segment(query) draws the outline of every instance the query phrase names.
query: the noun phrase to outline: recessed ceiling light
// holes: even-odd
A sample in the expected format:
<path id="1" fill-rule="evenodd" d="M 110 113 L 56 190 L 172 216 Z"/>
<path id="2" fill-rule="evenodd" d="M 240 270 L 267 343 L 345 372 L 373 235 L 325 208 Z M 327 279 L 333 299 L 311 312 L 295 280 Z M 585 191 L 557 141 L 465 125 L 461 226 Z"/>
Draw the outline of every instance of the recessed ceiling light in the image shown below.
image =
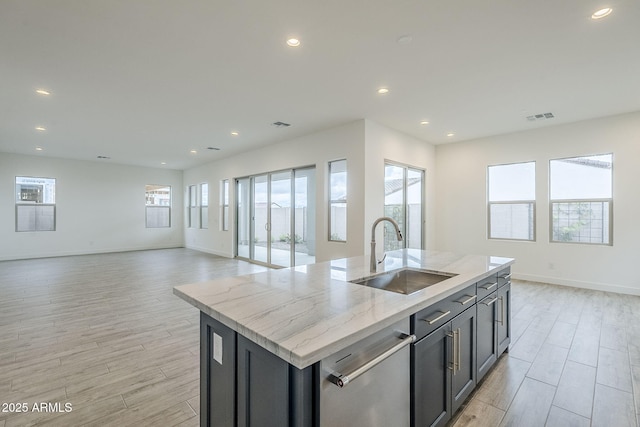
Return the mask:
<path id="1" fill-rule="evenodd" d="M 43 151 L 43 148 L 38 146 L 38 147 L 35 148 L 36 151 Z"/>
<path id="2" fill-rule="evenodd" d="M 591 19 L 596 20 L 603 18 L 607 16 L 612 13 L 612 8 L 604 8 L 595 12 L 591 15 Z"/>
<path id="3" fill-rule="evenodd" d="M 44 89 L 37 89 L 36 92 L 37 93 L 41 95 L 50 95 L 50 92 Z"/>
<path id="4" fill-rule="evenodd" d="M 299 39 L 295 38 L 289 38 L 286 42 L 287 45 L 291 47 L 296 47 L 300 46 L 301 43 Z"/>
<path id="5" fill-rule="evenodd" d="M 447 135 L 447 137 L 451 137 L 455 135 L 453 132 L 449 132 Z"/>
<path id="6" fill-rule="evenodd" d="M 164 162 L 159 163 L 162 165 L 166 165 L 168 163 Z"/>
<path id="7" fill-rule="evenodd" d="M 429 123 L 430 122 L 426 120 L 422 120 L 421 122 L 420 120 L 420 125 L 428 125 Z"/>
<path id="8" fill-rule="evenodd" d="M 377 91 L 378 94 L 387 94 L 389 91 L 389 89 L 385 87 L 381 87 L 383 88 L 379 88 Z"/>
<path id="9" fill-rule="evenodd" d="M 230 134 L 233 136 L 237 136 L 240 134 L 236 131 L 232 131 Z"/>
<path id="10" fill-rule="evenodd" d="M 191 152 L 189 153 L 193 154 L 197 154 L 197 150 L 193 149 L 189 151 Z"/>
<path id="11" fill-rule="evenodd" d="M 397 40 L 397 43 L 400 44 L 408 44 L 412 42 L 413 38 L 411 35 L 408 34 L 400 36 Z"/>
<path id="12" fill-rule="evenodd" d="M 46 131 L 46 128 L 42 126 L 37 126 L 36 125 L 35 130 L 39 131 L 43 132 L 41 131 Z"/>

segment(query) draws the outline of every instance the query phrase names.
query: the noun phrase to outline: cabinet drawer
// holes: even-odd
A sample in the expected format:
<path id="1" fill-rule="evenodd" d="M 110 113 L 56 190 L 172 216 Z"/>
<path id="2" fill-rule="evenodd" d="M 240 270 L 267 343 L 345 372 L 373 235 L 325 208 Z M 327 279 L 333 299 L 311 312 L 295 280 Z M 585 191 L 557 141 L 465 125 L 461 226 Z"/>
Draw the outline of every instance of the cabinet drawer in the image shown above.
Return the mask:
<path id="1" fill-rule="evenodd" d="M 434 304 L 418 312 L 411 317 L 411 331 L 419 339 L 430 333 L 451 319 L 476 303 L 476 283 Z"/>
<path id="2" fill-rule="evenodd" d="M 494 274 L 478 282 L 477 283 L 477 296 L 478 300 L 480 300 L 498 289 L 498 279 L 497 274 Z"/>
<path id="3" fill-rule="evenodd" d="M 509 267 L 497 273 L 498 281 L 498 287 L 501 287 L 511 282 L 511 268 Z"/>

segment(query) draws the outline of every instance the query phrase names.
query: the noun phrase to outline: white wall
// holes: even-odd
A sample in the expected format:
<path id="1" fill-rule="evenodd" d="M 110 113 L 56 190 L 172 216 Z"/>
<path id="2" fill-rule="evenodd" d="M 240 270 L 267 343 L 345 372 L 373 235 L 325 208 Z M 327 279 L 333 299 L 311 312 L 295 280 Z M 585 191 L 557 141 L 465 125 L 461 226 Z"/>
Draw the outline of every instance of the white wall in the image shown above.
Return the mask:
<path id="1" fill-rule="evenodd" d="M 384 215 L 384 164 L 387 160 L 425 170 L 425 223 L 423 229 L 424 236 L 423 240 L 425 249 L 435 249 L 435 241 L 436 207 L 434 200 L 436 186 L 435 171 L 436 167 L 435 163 L 436 155 L 434 146 L 431 144 L 366 119 L 365 136 L 365 195 L 366 193 L 363 229 L 365 239 L 364 244 L 364 253 L 370 254 L 371 226 L 375 220 Z M 382 241 L 382 224 L 376 231 L 376 243 Z M 382 247 L 381 243 L 376 247 L 379 255 Z"/>
<path id="2" fill-rule="evenodd" d="M 633 266 L 640 256 L 640 193 L 637 186 L 640 181 L 640 112 L 492 137 L 461 143 L 436 146 L 437 176 L 437 221 L 436 244 L 438 249 L 465 253 L 488 254 L 515 258 L 514 277 L 537 281 L 640 295 L 640 275 Z M 549 242 L 548 168 L 550 159 L 610 152 L 614 154 L 613 177 L 613 246 L 600 246 Z M 517 162 L 536 161 L 536 196 L 537 242 L 487 240 L 486 174 L 488 165 Z"/>
<path id="3" fill-rule="evenodd" d="M 0 260 L 17 259 L 134 250 L 176 247 L 183 246 L 182 171 L 134 167 L 102 163 L 0 153 L 0 200 L 6 201 L 0 205 Z M 36 176 L 56 179 L 56 232 L 15 232 L 15 176 Z M 170 184 L 173 190 L 172 227 L 168 229 L 146 229 L 145 224 L 145 184 Z"/>
<path id="4" fill-rule="evenodd" d="M 234 256 L 235 222 L 233 218 L 235 211 L 235 178 L 284 169 L 316 165 L 316 262 L 362 254 L 362 245 L 363 237 L 361 224 L 364 205 L 363 179 L 364 161 L 364 121 L 360 120 L 341 126 L 237 155 L 184 171 L 184 191 L 187 186 L 204 182 L 209 182 L 209 229 L 185 228 L 185 241 L 186 247 L 229 257 Z M 328 161 L 347 158 L 348 176 L 348 234 L 346 243 L 328 241 Z M 232 219 L 229 231 L 220 231 L 220 182 L 224 179 L 230 179 L 230 202 Z"/>

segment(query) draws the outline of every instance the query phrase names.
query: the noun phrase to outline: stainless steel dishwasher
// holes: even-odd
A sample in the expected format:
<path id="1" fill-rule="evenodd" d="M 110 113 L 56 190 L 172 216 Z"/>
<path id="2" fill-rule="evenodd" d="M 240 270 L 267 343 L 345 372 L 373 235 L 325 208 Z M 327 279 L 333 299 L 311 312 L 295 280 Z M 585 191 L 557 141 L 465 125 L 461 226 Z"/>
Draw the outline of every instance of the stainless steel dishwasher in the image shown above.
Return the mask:
<path id="1" fill-rule="evenodd" d="M 409 344 L 415 341 L 415 336 L 409 335 L 409 318 L 382 330 L 326 358 L 321 361 L 320 408 L 320 426 L 325 427 L 408 427 L 410 423 L 410 377 Z"/>

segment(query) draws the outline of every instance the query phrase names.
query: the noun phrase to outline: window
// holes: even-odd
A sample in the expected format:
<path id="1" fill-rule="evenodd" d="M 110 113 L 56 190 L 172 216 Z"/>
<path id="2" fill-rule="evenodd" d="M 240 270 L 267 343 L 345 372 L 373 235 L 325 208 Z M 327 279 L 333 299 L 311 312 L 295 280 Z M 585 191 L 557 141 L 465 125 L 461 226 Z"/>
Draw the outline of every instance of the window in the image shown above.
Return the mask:
<path id="1" fill-rule="evenodd" d="M 164 185 L 145 185 L 146 199 L 146 228 L 163 228 L 171 226 L 170 216 L 171 202 L 171 187 Z"/>
<path id="2" fill-rule="evenodd" d="M 197 185 L 189 185 L 188 188 L 188 211 L 187 215 L 188 219 L 188 228 L 197 228 L 199 225 L 199 209 L 197 201 Z"/>
<path id="3" fill-rule="evenodd" d="M 208 183 L 200 183 L 200 202 L 201 200 L 200 207 L 200 229 L 208 229 Z"/>
<path id="4" fill-rule="evenodd" d="M 526 162 L 510 164 L 488 166 L 488 238 L 493 239 L 527 240 L 535 242 L 535 162 Z"/>
<path id="5" fill-rule="evenodd" d="M 43 231 L 55 231 L 56 224 L 55 193 L 56 180 L 51 178 L 29 177 L 16 177 L 16 232 Z"/>
<path id="6" fill-rule="evenodd" d="M 221 181 L 221 210 L 222 210 L 221 214 L 222 218 L 221 225 L 223 231 L 229 231 L 229 179 Z"/>
<path id="7" fill-rule="evenodd" d="M 384 201 L 384 215 L 393 218 L 399 224 L 404 240 L 398 241 L 394 228 L 388 223 L 384 222 L 384 245 L 385 251 L 403 248 L 423 249 L 422 239 L 424 178 L 424 171 L 419 169 L 385 162 Z"/>
<path id="8" fill-rule="evenodd" d="M 330 192 L 329 215 L 329 241 L 335 241 L 346 242 L 347 236 L 347 160 L 338 160 L 329 162 L 329 181 Z"/>
<path id="9" fill-rule="evenodd" d="M 550 238 L 552 242 L 567 242 L 612 245 L 612 211 L 613 207 L 612 192 L 612 170 L 613 154 L 608 154 L 550 160 L 550 210 L 551 222 Z"/>

